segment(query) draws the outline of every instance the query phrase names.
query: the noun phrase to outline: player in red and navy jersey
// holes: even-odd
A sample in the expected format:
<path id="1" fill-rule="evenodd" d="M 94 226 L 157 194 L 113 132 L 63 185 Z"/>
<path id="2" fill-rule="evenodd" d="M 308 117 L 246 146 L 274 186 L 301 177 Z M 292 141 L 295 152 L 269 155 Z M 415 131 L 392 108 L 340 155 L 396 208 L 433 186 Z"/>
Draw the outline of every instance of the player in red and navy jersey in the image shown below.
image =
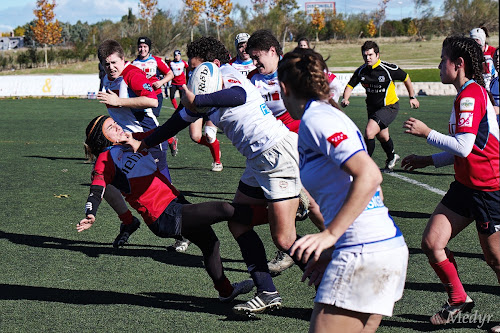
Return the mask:
<path id="1" fill-rule="evenodd" d="M 428 157 L 412 155 L 403 158 L 402 165 L 404 169 L 411 170 L 432 165 L 436 167 L 454 164 L 455 180 L 442 200 L 433 212 L 422 237 L 422 249 L 427 256 L 432 267 L 444 285 L 448 294 L 448 300 L 439 312 L 431 317 L 431 322 L 436 325 L 446 324 L 461 312 L 470 311 L 474 305 L 473 301 L 466 293 L 458 275 L 457 266 L 452 253 L 447 247 L 449 241 L 474 221 L 486 262 L 494 271 L 500 284 L 500 210 L 499 129 L 492 103 L 485 88 L 481 68 L 478 64 L 483 62 L 483 54 L 478 44 L 472 38 L 450 37 L 444 39 L 439 67 L 442 83 L 455 85 L 458 93 L 454 102 L 449 123 L 449 136 L 430 129 L 427 125 L 415 118 L 408 119 L 404 124 L 407 133 L 426 138 L 428 143 L 445 151 Z"/>
<path id="2" fill-rule="evenodd" d="M 345 88 L 341 105 L 345 108 L 350 104 L 349 99 L 355 86 L 360 83 L 365 88 L 367 97 L 366 102 L 368 114 L 368 122 L 366 126 L 364 136 L 367 146 L 368 154 L 372 157 L 375 147 L 375 138 L 377 138 L 387 156 L 385 169 L 391 171 L 400 157 L 394 150 L 394 144 L 390 136 L 388 127 L 395 119 L 399 110 L 399 99 L 396 94 L 395 80 L 403 81 L 410 97 L 409 103 L 411 108 L 419 108 L 419 102 L 415 96 L 412 84 L 409 75 L 396 65 L 380 61 L 379 45 L 372 41 L 366 41 L 361 48 L 361 52 L 365 63 L 356 70 Z"/>
<path id="3" fill-rule="evenodd" d="M 170 61 L 169 65 L 174 75 L 174 76 L 171 82 L 171 86 L 169 90 L 170 99 L 175 109 L 177 109 L 178 105 L 175 96 L 175 92 L 178 90 L 181 98 L 183 90 L 182 85 L 186 84 L 187 80 L 186 79 L 186 71 L 189 67 L 188 63 L 181 59 L 181 54 L 180 50 L 174 50 L 174 60 Z"/>
<path id="4" fill-rule="evenodd" d="M 231 285 L 224 272 L 219 249 L 220 243 L 210 224 L 231 219 L 239 220 L 243 223 L 251 223 L 252 215 L 252 207 L 224 202 L 208 202 L 197 204 L 189 204 L 183 197 L 179 197 L 180 193 L 158 169 L 153 156 L 146 151 L 134 153 L 127 147 L 117 144 L 130 136 L 109 116 L 98 116 L 89 123 L 86 130 L 86 149 L 89 155 L 97 157 L 92 173 L 92 181 L 85 209 L 85 217 L 77 225 L 78 232 L 89 229 L 95 221 L 98 208 L 104 194 L 111 184 L 119 189 L 130 205 L 140 213 L 148 227 L 157 237 L 181 237 L 181 233 L 187 237 L 202 250 L 206 270 L 212 280 L 222 302 L 231 302 L 237 295 L 250 292 L 254 285 L 251 279 Z M 132 224 L 124 224 L 122 232 L 130 231 Z M 139 139 L 144 133 L 135 133 Z"/>
<path id="5" fill-rule="evenodd" d="M 158 118 L 161 111 L 163 100 L 163 95 L 161 87 L 169 82 L 174 78 L 174 74 L 167 65 L 160 57 L 154 56 L 150 53 L 152 41 L 147 37 L 139 37 L 138 42 L 138 57 L 131 63 L 135 66 L 145 72 L 147 77 L 150 81 L 157 95 L 158 105 L 153 111 L 154 115 Z M 177 147 L 178 143 L 177 137 L 173 137 L 168 140 L 168 145 L 171 151 L 172 156 L 176 156 L 178 151 Z M 159 78 L 161 73 L 164 78 Z"/>
<path id="6" fill-rule="evenodd" d="M 238 33 L 235 38 L 235 47 L 238 55 L 230 60 L 230 64 L 243 74 L 244 76 L 248 76 L 248 74 L 256 68 L 250 56 L 246 51 L 247 42 L 250 37 L 249 33 Z"/>

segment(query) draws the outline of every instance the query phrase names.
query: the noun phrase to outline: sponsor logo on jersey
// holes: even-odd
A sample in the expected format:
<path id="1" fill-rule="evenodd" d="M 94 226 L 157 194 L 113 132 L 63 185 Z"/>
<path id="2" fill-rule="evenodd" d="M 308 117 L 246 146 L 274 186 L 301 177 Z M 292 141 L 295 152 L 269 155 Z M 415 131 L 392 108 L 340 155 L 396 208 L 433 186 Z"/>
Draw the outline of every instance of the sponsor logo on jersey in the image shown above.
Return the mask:
<path id="1" fill-rule="evenodd" d="M 260 108 L 263 114 L 264 115 L 266 115 L 272 112 L 270 110 L 265 103 L 264 103 L 260 105 Z"/>
<path id="2" fill-rule="evenodd" d="M 240 81 L 235 79 L 229 78 L 227 81 L 230 83 L 234 83 L 241 84 L 241 83 Z"/>
<path id="3" fill-rule="evenodd" d="M 338 132 L 329 137 L 327 140 L 336 148 L 340 143 L 348 138 L 347 135 L 341 132 Z"/>
<path id="4" fill-rule="evenodd" d="M 149 83 L 145 83 L 144 85 L 143 83 L 143 89 L 144 89 L 151 92 L 153 91 L 152 87 Z"/>
<path id="5" fill-rule="evenodd" d="M 473 123 L 473 113 L 471 112 L 460 112 L 459 115 L 459 117 L 457 125 L 459 127 L 472 127 Z"/>
<path id="6" fill-rule="evenodd" d="M 461 99 L 460 104 L 460 111 L 474 111 L 475 99 L 470 97 L 466 97 L 466 98 Z"/>

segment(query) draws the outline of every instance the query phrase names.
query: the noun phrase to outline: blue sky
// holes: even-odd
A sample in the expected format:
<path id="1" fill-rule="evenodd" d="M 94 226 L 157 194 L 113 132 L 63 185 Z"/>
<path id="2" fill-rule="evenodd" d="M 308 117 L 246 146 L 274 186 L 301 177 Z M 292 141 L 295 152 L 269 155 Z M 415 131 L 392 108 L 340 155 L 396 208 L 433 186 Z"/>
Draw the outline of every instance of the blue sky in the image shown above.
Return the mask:
<path id="1" fill-rule="evenodd" d="M 107 19 L 117 21 L 128 12 L 128 8 L 132 8 L 134 13 L 137 13 L 139 0 L 56 0 L 57 5 L 55 9 L 56 18 L 60 21 L 65 22 L 75 23 L 79 20 L 83 22 L 94 23 Z M 18 26 L 23 25 L 34 19 L 33 10 L 36 4 L 36 0 L 1 0 L 0 5 L 0 31 L 4 32 L 9 31 Z M 336 2 L 337 12 L 349 14 L 363 12 L 368 12 L 378 7 L 380 0 L 360 0 L 354 1 L 340 0 Z M 412 0 L 390 0 L 386 14 L 386 19 L 392 20 L 396 20 L 407 17 L 415 17 L 414 5 Z M 158 0 L 158 6 L 165 10 L 169 9 L 175 13 L 183 9 L 183 0 Z M 436 12 L 441 12 L 441 7 L 444 0 L 436 0 L 432 2 Z M 249 6 L 250 1 L 246 0 L 233 0 L 233 3 L 239 3 L 244 6 Z M 306 0 L 296 0 L 303 11 Z M 311 3 L 315 0 L 307 0 Z"/>

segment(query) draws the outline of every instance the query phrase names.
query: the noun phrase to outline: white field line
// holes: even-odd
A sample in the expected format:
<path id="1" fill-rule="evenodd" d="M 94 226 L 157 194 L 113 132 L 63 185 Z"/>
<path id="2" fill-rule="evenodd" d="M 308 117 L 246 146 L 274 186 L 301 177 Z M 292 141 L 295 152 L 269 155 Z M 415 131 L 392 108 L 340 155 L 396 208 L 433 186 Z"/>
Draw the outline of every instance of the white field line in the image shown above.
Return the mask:
<path id="1" fill-rule="evenodd" d="M 429 185 L 415 180 L 399 174 L 394 172 L 388 172 L 390 173 L 385 173 L 385 175 L 388 175 L 402 180 L 411 184 L 413 184 L 421 187 L 427 190 L 440 195 L 443 196 L 447 193 L 446 192 L 439 189 L 433 187 Z"/>

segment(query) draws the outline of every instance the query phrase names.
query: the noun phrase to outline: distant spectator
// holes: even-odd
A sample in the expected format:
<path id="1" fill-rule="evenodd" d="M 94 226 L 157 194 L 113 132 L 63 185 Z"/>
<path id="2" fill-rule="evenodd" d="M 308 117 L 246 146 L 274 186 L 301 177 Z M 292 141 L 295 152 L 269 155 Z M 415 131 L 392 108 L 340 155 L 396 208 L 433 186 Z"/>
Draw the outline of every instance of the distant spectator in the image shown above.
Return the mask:
<path id="1" fill-rule="evenodd" d="M 309 41 L 307 38 L 303 37 L 298 40 L 298 47 L 301 48 L 310 48 Z"/>

